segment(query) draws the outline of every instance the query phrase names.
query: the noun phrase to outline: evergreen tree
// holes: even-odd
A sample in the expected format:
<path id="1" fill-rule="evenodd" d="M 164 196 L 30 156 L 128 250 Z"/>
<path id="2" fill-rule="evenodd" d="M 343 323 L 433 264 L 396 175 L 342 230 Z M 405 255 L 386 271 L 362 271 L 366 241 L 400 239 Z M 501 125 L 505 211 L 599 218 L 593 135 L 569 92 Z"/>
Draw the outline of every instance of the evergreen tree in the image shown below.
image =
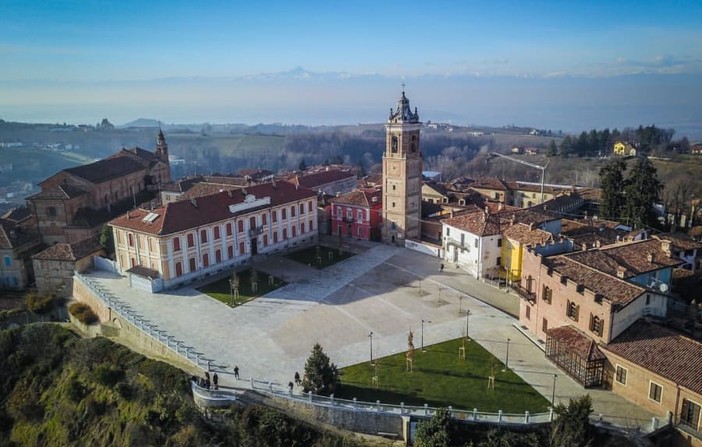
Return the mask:
<path id="1" fill-rule="evenodd" d="M 421 447 L 446 447 L 454 445 L 451 439 L 452 426 L 454 422 L 451 418 L 450 412 L 444 408 L 439 408 L 431 418 L 431 419 L 420 422 L 417 425 L 414 437 L 414 445 Z"/>
<path id="2" fill-rule="evenodd" d="M 660 202 L 660 194 L 662 186 L 657 177 L 657 171 L 655 167 L 646 156 L 639 156 L 632 170 L 625 187 L 625 197 L 626 201 L 624 210 L 630 224 L 636 228 L 640 228 L 644 226 L 656 226 L 657 220 L 654 205 Z"/>
<path id="3" fill-rule="evenodd" d="M 600 184 L 602 191 L 602 196 L 600 206 L 600 213 L 604 218 L 618 219 L 622 214 L 625 202 L 624 191 L 624 178 L 623 173 L 626 167 L 625 162 L 621 159 L 615 158 L 599 170 Z"/>
<path id="4" fill-rule="evenodd" d="M 115 250 L 112 229 L 107 225 L 103 225 L 102 231 L 99 242 L 101 246 L 103 246 L 107 252 L 108 256 L 112 256 Z"/>
<path id="5" fill-rule="evenodd" d="M 557 155 L 558 153 L 558 149 L 555 140 L 551 139 L 551 140 L 547 148 L 546 156 L 548 157 L 552 157 Z"/>
<path id="6" fill-rule="evenodd" d="M 324 395 L 329 395 L 334 393 L 339 385 L 339 374 L 338 369 L 335 364 L 331 363 L 329 358 L 324 352 L 320 344 L 316 343 L 313 348 L 310 356 L 305 365 L 303 383 L 303 391 L 306 393 L 311 391 L 315 394 Z"/>
<path id="7" fill-rule="evenodd" d="M 299 164 L 298 169 L 300 172 L 304 172 L 307 168 L 307 167 L 306 163 L 304 159 L 302 159 Z"/>
<path id="8" fill-rule="evenodd" d="M 561 403 L 557 404 L 554 409 L 556 417 L 551 426 L 551 447 L 588 447 L 592 445 L 594 440 L 594 434 L 589 423 L 589 416 L 593 412 L 591 399 L 589 395 L 584 395 L 576 399 L 571 398 L 567 406 Z"/>

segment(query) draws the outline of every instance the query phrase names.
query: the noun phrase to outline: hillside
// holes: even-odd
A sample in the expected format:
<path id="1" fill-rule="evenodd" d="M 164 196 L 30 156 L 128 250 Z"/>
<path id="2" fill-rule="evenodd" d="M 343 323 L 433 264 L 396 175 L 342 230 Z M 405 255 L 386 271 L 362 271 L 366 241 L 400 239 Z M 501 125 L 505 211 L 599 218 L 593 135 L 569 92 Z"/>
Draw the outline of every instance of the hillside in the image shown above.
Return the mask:
<path id="1" fill-rule="evenodd" d="M 189 395 L 189 379 L 185 373 L 164 363 L 148 359 L 104 338 L 81 339 L 63 327 L 53 324 L 32 324 L 17 329 L 0 331 L 0 446 L 89 446 L 139 445 L 179 446 L 208 445 L 255 446 L 354 446 L 354 442 L 312 428 L 275 411 L 252 406 L 234 408 L 227 422 L 214 424 L 202 418 Z"/>

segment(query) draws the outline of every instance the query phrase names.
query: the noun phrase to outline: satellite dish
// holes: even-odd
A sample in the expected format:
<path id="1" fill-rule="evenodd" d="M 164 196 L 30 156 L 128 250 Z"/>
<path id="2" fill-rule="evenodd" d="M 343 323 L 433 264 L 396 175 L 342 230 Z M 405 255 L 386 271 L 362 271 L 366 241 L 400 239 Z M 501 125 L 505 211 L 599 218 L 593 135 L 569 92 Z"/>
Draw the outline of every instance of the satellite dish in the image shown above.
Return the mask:
<path id="1" fill-rule="evenodd" d="M 659 290 L 664 293 L 666 293 L 668 290 L 669 286 L 665 283 L 661 283 L 659 286 Z"/>

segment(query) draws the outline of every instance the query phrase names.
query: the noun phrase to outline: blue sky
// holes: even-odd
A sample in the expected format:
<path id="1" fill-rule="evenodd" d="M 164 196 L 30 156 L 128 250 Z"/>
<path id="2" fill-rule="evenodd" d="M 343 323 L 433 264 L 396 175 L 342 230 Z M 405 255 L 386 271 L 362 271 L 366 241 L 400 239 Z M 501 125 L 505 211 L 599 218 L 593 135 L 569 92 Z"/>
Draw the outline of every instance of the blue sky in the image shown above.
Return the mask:
<path id="1" fill-rule="evenodd" d="M 633 109 L 630 126 L 638 119 L 662 121 L 695 120 L 702 102 L 694 81 L 702 79 L 702 1 L 443 1 L 439 2 L 353 1 L 246 2 L 184 1 L 1 0 L 0 5 L 0 117 L 7 120 L 95 122 L 105 116 L 118 123 L 144 116 L 170 121 L 343 123 L 353 121 L 382 121 L 405 81 L 411 101 L 439 119 L 482 124 L 524 124 L 542 111 L 546 122 L 530 124 L 543 127 L 558 116 L 552 108 L 599 108 L 598 96 L 604 107 L 619 107 L 613 127 L 628 124 L 622 110 Z M 650 96 L 672 99 L 677 105 L 668 112 L 645 113 L 645 108 L 655 106 Z M 550 82 L 566 96 L 544 98 Z M 579 127 L 579 117 L 573 117 L 567 127 Z M 583 128 L 600 124 L 583 118 Z M 476 101 L 485 113 L 470 109 Z M 517 116 L 510 106 L 525 111 Z M 638 85 L 655 91 L 637 91 Z"/>

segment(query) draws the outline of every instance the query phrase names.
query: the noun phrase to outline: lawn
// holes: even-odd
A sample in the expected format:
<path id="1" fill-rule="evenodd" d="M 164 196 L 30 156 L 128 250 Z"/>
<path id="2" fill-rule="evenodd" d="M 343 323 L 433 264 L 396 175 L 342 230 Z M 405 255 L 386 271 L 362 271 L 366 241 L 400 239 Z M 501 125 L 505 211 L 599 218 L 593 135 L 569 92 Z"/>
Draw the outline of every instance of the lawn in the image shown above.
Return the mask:
<path id="1" fill-rule="evenodd" d="M 236 300 L 236 305 L 240 305 L 252 300 L 259 296 L 264 295 L 287 284 L 278 278 L 272 277 L 272 284 L 268 274 L 258 271 L 257 273 L 258 279 L 256 292 L 252 291 L 251 277 L 252 269 L 248 269 L 237 273 L 239 280 L 239 291 L 238 300 Z M 198 289 L 200 291 L 226 304 L 231 304 L 231 293 L 230 282 L 231 276 L 230 276 L 209 284 Z"/>
<path id="2" fill-rule="evenodd" d="M 308 248 L 285 255 L 285 257 L 294 261 L 305 264 L 320 270 L 346 259 L 354 256 L 354 253 L 348 252 L 337 248 L 333 248 L 317 245 L 317 246 Z"/>
<path id="3" fill-rule="evenodd" d="M 426 347 L 426 353 L 415 347 L 413 372 L 407 372 L 405 352 L 377 360 L 378 388 L 372 383 L 373 367 L 367 362 L 341 369 L 342 387 L 335 395 L 340 398 L 351 399 L 355 397 L 360 401 L 374 402 L 378 400 L 390 404 L 422 405 L 426 403 L 433 407 L 444 407 L 451 406 L 455 409 L 471 410 L 476 407 L 478 411 L 491 412 L 522 413 L 527 410 L 533 413 L 546 411 L 550 403 L 534 389 L 512 371 L 502 372 L 503 363 L 474 341 L 466 341 L 466 359 L 459 358 L 459 349 L 462 345 L 461 338 Z M 495 389 L 488 389 L 488 379 L 494 366 Z"/>

